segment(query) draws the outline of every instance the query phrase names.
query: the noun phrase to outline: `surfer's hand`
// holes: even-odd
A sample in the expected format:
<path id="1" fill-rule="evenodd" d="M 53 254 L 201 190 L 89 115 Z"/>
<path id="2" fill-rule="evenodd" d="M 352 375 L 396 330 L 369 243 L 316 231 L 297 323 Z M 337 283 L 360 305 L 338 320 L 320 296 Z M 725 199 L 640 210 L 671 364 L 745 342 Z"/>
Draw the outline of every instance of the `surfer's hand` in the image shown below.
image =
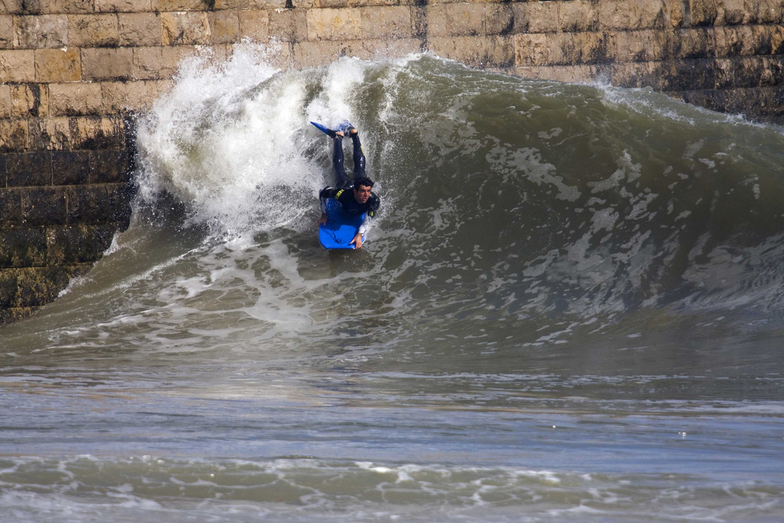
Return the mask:
<path id="1" fill-rule="evenodd" d="M 355 249 L 360 249 L 362 246 L 363 242 L 361 233 L 358 233 L 350 243 L 355 245 Z"/>
<path id="2" fill-rule="evenodd" d="M 322 213 L 321 217 L 319 221 L 319 225 L 325 225 L 327 222 L 327 215 L 323 213 Z"/>

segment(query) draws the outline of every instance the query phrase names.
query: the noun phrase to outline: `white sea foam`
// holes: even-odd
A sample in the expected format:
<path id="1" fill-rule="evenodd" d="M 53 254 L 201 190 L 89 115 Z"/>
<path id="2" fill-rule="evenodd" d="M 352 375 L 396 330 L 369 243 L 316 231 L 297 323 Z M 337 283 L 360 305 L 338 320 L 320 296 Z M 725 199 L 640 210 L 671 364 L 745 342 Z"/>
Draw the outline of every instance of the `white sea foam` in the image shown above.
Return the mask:
<path id="1" fill-rule="evenodd" d="M 217 64 L 197 58 L 182 64 L 173 90 L 158 101 L 139 127 L 138 142 L 143 167 L 139 180 L 141 201 L 151 201 L 163 190 L 171 192 L 191 207 L 194 221 L 211 225 L 218 231 L 241 235 L 252 227 L 266 229 L 292 224 L 311 207 L 314 194 L 324 183 L 324 170 L 319 158 L 306 156 L 307 142 L 319 140 L 327 151 L 327 141 L 307 123 L 311 120 L 332 124 L 344 118 L 356 120 L 351 101 L 351 88 L 362 82 L 368 63 L 350 59 L 342 60 L 315 74 L 280 73 L 263 61 L 267 48 L 248 44 L 237 47 L 228 62 Z M 320 95 L 308 102 L 308 93 L 314 80 L 321 85 Z"/>
<path id="2" fill-rule="evenodd" d="M 694 477 L 663 475 L 617 475 L 562 472 L 511 467 L 486 467 L 434 464 L 380 464 L 372 462 L 333 462 L 310 459 L 244 460 L 164 460 L 152 455 L 124 459 L 85 457 L 61 460 L 32 460 L 28 458 L 10 458 L 16 466 L 0 469 L 0 482 L 15 474 L 29 490 L 4 488 L 0 496 L 0 509 L 20 521 L 91 521 L 98 517 L 119 521 L 191 520 L 240 521 L 254 514 L 294 521 L 305 521 L 309 519 L 368 521 L 396 515 L 407 521 L 449 521 L 453 520 L 504 521 L 538 520 L 543 517 L 571 515 L 582 517 L 616 515 L 645 520 L 661 517 L 714 519 L 735 518 L 759 522 L 772 515 L 783 496 L 780 488 L 756 481 L 714 482 Z M 63 469 L 75 478 L 52 482 L 51 472 Z"/>

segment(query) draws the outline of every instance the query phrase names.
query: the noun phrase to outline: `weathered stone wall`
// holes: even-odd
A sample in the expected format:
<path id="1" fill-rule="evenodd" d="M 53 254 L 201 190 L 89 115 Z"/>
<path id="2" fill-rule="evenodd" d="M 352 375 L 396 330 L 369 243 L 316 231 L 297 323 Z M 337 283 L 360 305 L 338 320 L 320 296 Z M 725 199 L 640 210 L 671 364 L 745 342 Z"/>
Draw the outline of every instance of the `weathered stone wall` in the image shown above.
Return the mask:
<path id="1" fill-rule="evenodd" d="M 73 275 L 84 273 L 108 246 L 114 232 L 128 224 L 133 129 L 123 112 L 143 110 L 162 92 L 171 87 L 171 79 L 180 60 L 207 47 L 221 60 L 243 39 L 279 44 L 274 60 L 278 66 L 300 68 L 327 64 L 343 54 L 367 58 L 400 56 L 422 49 L 475 66 L 495 68 L 526 77 L 571 81 L 600 79 L 621 86 L 648 86 L 688 101 L 722 111 L 742 112 L 755 117 L 781 119 L 784 113 L 784 0 L 551 0 L 547 1 L 441 0 L 0 0 L 0 321 L 24 315 L 55 297 Z"/>
<path id="2" fill-rule="evenodd" d="M 537 2 L 538 8 L 556 11 L 545 27 L 538 26 L 515 35 L 515 73 L 524 76 L 570 81 L 600 78 L 622 87 L 651 87 L 687 101 L 719 111 L 742 113 L 755 118 L 780 120 L 784 114 L 784 0 L 574 0 L 561 2 Z"/>
<path id="3" fill-rule="evenodd" d="M 56 297 L 72 277 L 84 274 L 109 246 L 115 231 L 126 228 L 130 215 L 130 175 L 132 160 L 125 134 L 126 124 L 120 116 L 51 117 L 39 116 L 45 111 L 35 110 L 36 117 L 10 120 L 16 134 L 0 155 L 0 323 L 25 316 Z M 47 89 L 34 85 L 12 87 L 15 98 L 40 96 Z"/>

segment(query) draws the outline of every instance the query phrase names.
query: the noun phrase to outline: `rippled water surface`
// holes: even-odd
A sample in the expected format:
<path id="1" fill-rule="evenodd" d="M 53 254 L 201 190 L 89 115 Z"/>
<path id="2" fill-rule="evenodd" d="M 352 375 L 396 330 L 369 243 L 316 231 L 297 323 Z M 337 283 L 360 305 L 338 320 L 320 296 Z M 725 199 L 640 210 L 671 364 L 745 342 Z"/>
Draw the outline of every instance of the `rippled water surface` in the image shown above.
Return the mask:
<path id="1" fill-rule="evenodd" d="M 524 80 L 463 67 L 425 54 L 387 63 L 342 59 L 327 68 L 281 73 L 264 64 L 264 51 L 247 46 L 223 64 L 200 59 L 183 65 L 175 87 L 139 122 L 138 188 L 133 222 L 90 273 L 34 317 L 2 328 L 0 343 L 0 521 L 32 521 L 774 521 L 784 511 L 784 359 L 781 352 L 784 275 L 784 138 L 780 129 L 683 105 L 653 92 Z M 317 191 L 332 180 L 329 140 L 307 122 L 333 123 L 348 117 L 359 129 L 383 208 L 361 252 L 326 252 L 316 241 Z"/>

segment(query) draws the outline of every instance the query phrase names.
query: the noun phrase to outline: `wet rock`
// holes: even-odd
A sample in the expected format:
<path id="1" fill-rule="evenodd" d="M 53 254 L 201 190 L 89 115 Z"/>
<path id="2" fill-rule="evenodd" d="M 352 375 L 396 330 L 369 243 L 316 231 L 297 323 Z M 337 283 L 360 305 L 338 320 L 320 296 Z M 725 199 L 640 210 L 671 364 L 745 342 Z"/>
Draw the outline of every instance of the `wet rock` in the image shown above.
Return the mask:
<path id="1" fill-rule="evenodd" d="M 94 151 L 91 153 L 90 168 L 90 183 L 96 184 L 113 183 L 120 183 L 130 181 L 130 171 L 129 173 L 130 161 L 128 151 L 121 149 L 116 150 L 110 150 Z"/>
<path id="2" fill-rule="evenodd" d="M 4 227 L 20 227 L 23 223 L 21 200 L 21 191 L 15 188 L 2 188 L 0 191 L 0 224 Z M 0 158 L 0 169 L 4 170 L 4 158 Z"/>
<path id="3" fill-rule="evenodd" d="M 67 218 L 67 202 L 64 188 L 58 187 L 30 187 L 22 190 L 22 210 L 24 223 L 28 226 L 38 226 L 65 225 Z"/>
<path id="4" fill-rule="evenodd" d="M 25 267 L 44 266 L 46 258 L 46 240 L 44 227 L 19 227 L 21 228 L 0 229 L 0 267 L 4 268 L 17 267 Z"/>
<path id="5" fill-rule="evenodd" d="M 27 146 L 28 136 L 28 122 L 24 120 L 14 120 L 2 119 L 0 122 L 0 153 L 19 151 L 25 150 Z"/>
<path id="6" fill-rule="evenodd" d="M 33 152 L 13 154 L 9 154 L 5 156 L 6 164 L 7 187 L 50 185 L 52 180 L 51 152 L 46 151 Z"/>
<path id="7" fill-rule="evenodd" d="M 79 224 L 79 225 L 51 228 L 47 230 L 46 238 L 47 244 L 47 266 L 58 266 L 76 263 L 93 263 L 99 259 L 104 251 L 110 246 L 115 229 L 114 225 L 95 225 Z"/>
<path id="8" fill-rule="evenodd" d="M 88 183 L 90 171 L 90 151 L 56 151 L 52 153 L 52 161 L 53 185 L 79 185 Z"/>
<path id="9" fill-rule="evenodd" d="M 15 301 L 15 307 L 39 307 L 54 300 L 59 292 L 67 286 L 69 279 L 66 269 L 61 267 L 37 267 L 17 270 L 17 293 Z"/>
<path id="10" fill-rule="evenodd" d="M 18 118 L 41 117 L 48 115 L 49 107 L 49 86 L 45 84 L 29 83 L 31 84 L 20 84 L 12 86 L 10 91 L 12 108 L 12 116 Z"/>

